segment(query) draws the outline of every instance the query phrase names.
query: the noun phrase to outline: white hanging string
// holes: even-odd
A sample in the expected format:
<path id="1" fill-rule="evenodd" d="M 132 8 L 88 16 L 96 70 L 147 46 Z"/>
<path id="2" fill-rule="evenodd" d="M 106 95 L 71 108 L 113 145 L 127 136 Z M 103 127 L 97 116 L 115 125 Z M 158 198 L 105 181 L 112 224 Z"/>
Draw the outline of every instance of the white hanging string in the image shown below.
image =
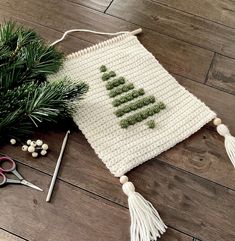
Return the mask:
<path id="1" fill-rule="evenodd" d="M 85 32 L 97 34 L 102 35 L 110 35 L 110 36 L 123 34 L 130 33 L 130 31 L 122 31 L 113 33 L 103 32 L 96 31 L 85 29 L 72 29 L 67 31 L 66 31 L 61 38 L 55 41 L 51 44 L 49 45 L 51 46 L 55 45 L 60 42 L 63 41 L 68 34 L 74 32 Z M 142 31 L 143 30 L 138 29 L 138 33 Z M 134 31 L 132 31 L 136 33 L 133 34 L 135 34 L 137 33 Z"/>

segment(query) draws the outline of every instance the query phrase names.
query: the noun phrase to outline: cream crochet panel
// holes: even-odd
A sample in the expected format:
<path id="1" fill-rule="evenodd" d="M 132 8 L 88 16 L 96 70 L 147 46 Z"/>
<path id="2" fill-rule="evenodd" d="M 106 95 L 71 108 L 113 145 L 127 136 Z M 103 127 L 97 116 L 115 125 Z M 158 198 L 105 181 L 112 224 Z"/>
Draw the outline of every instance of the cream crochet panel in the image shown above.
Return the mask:
<path id="1" fill-rule="evenodd" d="M 217 115 L 202 102 L 183 87 L 163 68 L 151 53 L 146 50 L 136 37 L 130 34 L 124 34 L 88 48 L 72 54 L 68 56 L 63 68 L 56 74 L 50 77 L 50 81 L 64 76 L 68 76 L 75 81 L 84 81 L 89 84 L 89 91 L 83 100 L 79 102 L 76 114 L 72 117 L 89 142 L 99 157 L 105 164 L 112 174 L 119 177 L 139 165 L 167 150 L 188 137 L 194 133 L 211 120 Z M 116 72 L 117 76 L 123 76 L 128 82 L 133 83 L 136 89 L 143 88 L 145 92 L 146 96 L 153 95 L 159 101 L 166 103 L 166 109 L 165 109 L 144 121 L 140 122 L 125 129 L 121 128 L 119 124 L 120 119 L 113 112 L 117 109 L 112 106 L 112 100 L 109 96 L 105 86 L 105 82 L 101 79 L 102 74 L 99 69 L 101 65 L 107 66 L 107 68 Z M 149 129 L 145 123 L 148 119 L 155 120 L 156 126 L 154 129 Z M 129 113 L 124 116 L 130 115 L 134 113 Z"/>

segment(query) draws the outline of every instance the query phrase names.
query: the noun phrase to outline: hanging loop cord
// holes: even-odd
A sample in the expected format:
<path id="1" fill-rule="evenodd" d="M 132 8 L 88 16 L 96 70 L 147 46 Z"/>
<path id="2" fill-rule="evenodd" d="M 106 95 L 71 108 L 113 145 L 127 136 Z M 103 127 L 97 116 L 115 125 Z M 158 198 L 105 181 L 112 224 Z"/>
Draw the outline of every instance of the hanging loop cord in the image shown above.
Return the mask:
<path id="1" fill-rule="evenodd" d="M 77 32 L 85 32 L 101 35 L 108 35 L 113 36 L 117 35 L 131 33 L 129 34 L 136 35 L 142 32 L 142 29 L 140 28 L 138 29 L 137 29 L 131 32 L 129 31 L 122 31 L 113 33 L 103 32 L 96 31 L 85 29 L 72 29 L 65 32 L 64 32 L 63 36 L 59 39 L 55 41 L 51 44 L 49 45 L 52 46 L 53 46 L 60 42 L 64 40 L 66 36 L 70 33 Z"/>

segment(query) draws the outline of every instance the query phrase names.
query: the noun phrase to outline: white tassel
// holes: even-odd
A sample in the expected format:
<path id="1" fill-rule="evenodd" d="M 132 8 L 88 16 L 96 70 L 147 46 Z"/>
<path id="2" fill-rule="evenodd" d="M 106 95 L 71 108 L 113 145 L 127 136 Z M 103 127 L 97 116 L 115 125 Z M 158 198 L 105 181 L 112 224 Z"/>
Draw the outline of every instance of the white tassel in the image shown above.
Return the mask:
<path id="1" fill-rule="evenodd" d="M 227 126 L 223 124 L 219 124 L 218 126 L 217 124 L 217 132 L 222 136 L 224 136 L 225 140 L 224 139 L 225 148 L 230 159 L 235 169 L 235 137 L 234 137 L 231 135 L 229 130 Z"/>
<path id="2" fill-rule="evenodd" d="M 131 226 L 130 230 L 131 234 L 131 241 L 154 241 L 161 237 L 162 234 L 166 231 L 167 227 L 163 222 L 159 215 L 157 211 L 149 201 L 145 200 L 143 196 L 136 192 L 135 193 L 135 188 L 132 182 L 129 182 L 127 176 L 121 176 L 120 181 L 123 185 L 122 187 L 123 191 L 128 197 L 128 201 L 129 209 L 131 217 Z"/>

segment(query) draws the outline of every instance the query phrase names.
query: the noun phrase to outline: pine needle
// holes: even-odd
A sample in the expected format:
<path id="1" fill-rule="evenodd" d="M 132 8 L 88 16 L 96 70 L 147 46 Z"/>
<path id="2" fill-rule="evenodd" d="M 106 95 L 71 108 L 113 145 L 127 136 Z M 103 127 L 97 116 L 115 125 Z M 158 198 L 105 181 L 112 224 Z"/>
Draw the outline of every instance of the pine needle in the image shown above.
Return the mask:
<path id="1" fill-rule="evenodd" d="M 46 80 L 47 75 L 55 73 L 59 70 L 62 65 L 64 58 L 63 54 L 55 49 L 55 47 L 47 45 L 33 30 L 22 27 L 18 27 L 12 22 L 8 22 L 0 27 L 0 141 L 5 141 L 9 138 L 26 138 L 37 127 L 46 123 L 57 123 L 67 118 L 70 118 L 74 111 L 74 101 L 80 99 L 88 90 L 88 86 L 83 82 L 75 84 L 66 78 L 52 82 Z"/>

